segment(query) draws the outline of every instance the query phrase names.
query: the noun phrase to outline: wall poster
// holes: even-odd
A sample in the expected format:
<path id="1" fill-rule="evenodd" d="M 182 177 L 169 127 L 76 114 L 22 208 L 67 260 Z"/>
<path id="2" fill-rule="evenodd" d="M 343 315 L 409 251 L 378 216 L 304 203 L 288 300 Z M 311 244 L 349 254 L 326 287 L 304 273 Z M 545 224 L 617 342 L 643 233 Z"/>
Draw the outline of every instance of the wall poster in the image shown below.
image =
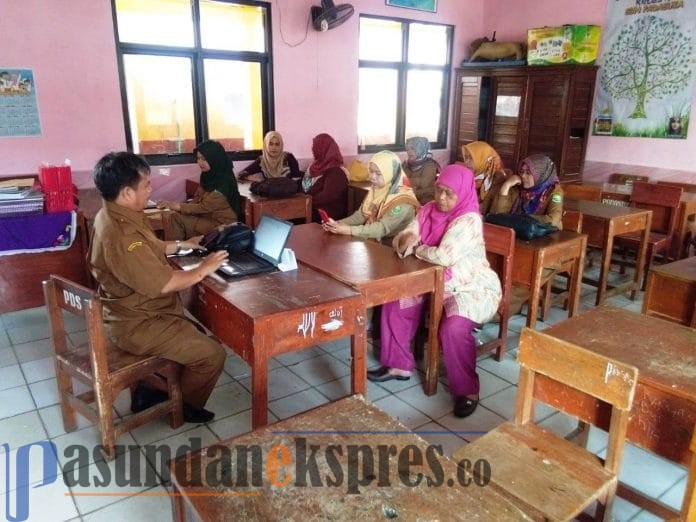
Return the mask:
<path id="1" fill-rule="evenodd" d="M 696 0 L 609 0 L 606 25 L 603 32 L 602 54 L 594 110 L 593 135 L 681 139 L 686 139 L 689 125 L 693 87 L 696 79 Z"/>
<path id="2" fill-rule="evenodd" d="M 32 69 L 19 69 L 0 66 L 0 138 L 13 137 L 42 136 L 36 91 Z"/>

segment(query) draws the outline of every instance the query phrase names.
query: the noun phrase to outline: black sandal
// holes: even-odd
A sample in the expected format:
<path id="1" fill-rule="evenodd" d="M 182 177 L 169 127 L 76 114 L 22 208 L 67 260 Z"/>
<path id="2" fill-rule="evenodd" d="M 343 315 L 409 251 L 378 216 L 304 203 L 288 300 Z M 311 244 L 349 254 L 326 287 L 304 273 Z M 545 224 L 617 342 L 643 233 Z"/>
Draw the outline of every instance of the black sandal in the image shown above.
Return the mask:
<path id="1" fill-rule="evenodd" d="M 467 417 L 473 414 L 477 407 L 479 400 L 470 398 L 465 396 L 456 397 L 453 413 L 456 417 L 462 418 Z"/>

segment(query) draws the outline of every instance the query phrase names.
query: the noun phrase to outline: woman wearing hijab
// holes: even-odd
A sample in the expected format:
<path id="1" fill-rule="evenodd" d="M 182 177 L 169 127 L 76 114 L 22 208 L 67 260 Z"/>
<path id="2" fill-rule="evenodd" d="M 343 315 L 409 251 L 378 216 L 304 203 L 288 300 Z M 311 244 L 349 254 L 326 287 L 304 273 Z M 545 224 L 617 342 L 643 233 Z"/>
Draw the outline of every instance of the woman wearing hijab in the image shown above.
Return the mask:
<path id="1" fill-rule="evenodd" d="M 337 221 L 331 219 L 323 225 L 325 230 L 333 233 L 350 235 L 379 240 L 392 237 L 402 230 L 413 218 L 420 205 L 412 189 L 403 185 L 404 178 L 400 160 L 397 155 L 389 151 L 383 151 L 374 155 L 368 164 L 369 180 L 372 185 L 361 206 L 355 213 L 344 219 Z"/>
<path id="2" fill-rule="evenodd" d="M 270 131 L 265 135 L 263 145 L 262 155 L 242 171 L 239 175 L 239 180 L 243 181 L 253 176 L 254 181 L 265 179 L 281 177 L 300 178 L 302 174 L 299 169 L 298 162 L 292 153 L 285 152 L 283 140 L 281 134 L 275 131 Z"/>
<path id="3" fill-rule="evenodd" d="M 343 167 L 343 159 L 339 147 L 333 138 L 329 134 L 323 133 L 314 137 L 312 145 L 312 151 L 314 159 L 305 173 L 300 185 L 303 192 L 312 196 L 313 220 L 318 223 L 322 221 L 317 209 L 321 209 L 334 219 L 340 219 L 345 217 L 347 213 L 347 199 L 348 181 L 347 172 Z"/>
<path id="4" fill-rule="evenodd" d="M 171 239 L 185 239 L 195 236 L 205 234 L 220 225 L 236 222 L 241 214 L 240 205 L 240 199 L 236 179 L 233 172 L 232 163 L 222 145 L 218 141 L 209 140 L 200 144 L 194 151 L 201 172 L 199 186 L 190 202 L 182 203 L 170 201 L 161 201 L 157 203 L 158 208 L 172 210 L 170 225 L 171 230 L 167 230 L 167 237 Z"/>
<path id="5" fill-rule="evenodd" d="M 404 172 L 410 183 L 419 202 L 423 205 L 433 200 L 435 179 L 440 170 L 439 164 L 433 159 L 428 139 L 424 137 L 413 137 L 406 140 L 406 150 L 407 158 L 402 165 Z"/>
<path id="6" fill-rule="evenodd" d="M 503 170 L 502 160 L 495 149 L 487 143 L 483 141 L 475 141 L 462 146 L 462 152 L 464 163 L 474 173 L 481 215 L 484 215 L 488 213 L 493 202 L 506 176 Z"/>
<path id="7" fill-rule="evenodd" d="M 554 163 L 549 157 L 541 154 L 536 154 L 528 157 L 520 162 L 518 175 L 512 175 L 504 182 L 491 208 L 491 213 L 506 213 L 525 214 L 533 216 L 537 220 L 561 228 L 563 209 L 563 193 Z"/>
<path id="8" fill-rule="evenodd" d="M 446 366 L 450 391 L 454 397 L 454 416 L 463 417 L 471 415 L 477 407 L 479 396 L 479 380 L 476 371 L 476 342 L 472 332 L 476 326 L 492 318 L 496 312 L 502 294 L 499 279 L 487 262 L 483 234 L 483 222 L 479 210 L 473 175 L 469 169 L 459 164 L 445 167 L 436 181 L 434 201 L 424 206 L 406 229 L 394 238 L 393 245 L 399 257 L 415 254 L 418 258 L 444 267 L 444 285 L 443 313 L 438 332 Z M 392 380 L 408 380 L 415 367 L 415 363 L 411 348 L 411 342 L 422 319 L 426 298 L 420 297 L 383 304 L 381 320 L 381 368 L 367 372 L 368 379 L 377 382 Z"/>

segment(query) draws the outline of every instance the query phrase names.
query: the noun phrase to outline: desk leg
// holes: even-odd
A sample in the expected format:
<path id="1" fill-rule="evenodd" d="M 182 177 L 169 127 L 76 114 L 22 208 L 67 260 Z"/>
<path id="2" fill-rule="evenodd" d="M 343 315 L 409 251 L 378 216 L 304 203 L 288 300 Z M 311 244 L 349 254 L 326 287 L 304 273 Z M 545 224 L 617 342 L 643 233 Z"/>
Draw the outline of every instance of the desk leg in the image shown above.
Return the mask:
<path id="1" fill-rule="evenodd" d="M 359 393 L 366 396 L 366 324 L 365 317 L 367 311 L 363 308 L 355 312 L 354 331 L 351 340 L 351 354 L 352 358 L 351 367 L 351 390 L 353 394 Z"/>
<path id="2" fill-rule="evenodd" d="M 645 228 L 641 236 L 641 240 L 638 251 L 636 255 L 636 266 L 634 276 L 634 287 L 630 296 L 631 300 L 635 300 L 639 291 L 643 285 L 643 275 L 647 265 L 646 259 L 648 248 L 648 242 L 651 226 L 651 218 L 652 214 L 650 214 L 646 220 Z"/>
<path id="3" fill-rule="evenodd" d="M 431 294 L 430 305 L 430 319 L 428 335 L 428 345 L 426 370 L 425 391 L 426 395 L 430 396 L 436 392 L 439 369 L 439 363 L 440 351 L 438 335 L 438 330 L 441 318 L 443 307 L 444 277 L 442 268 L 438 267 L 434 279 L 434 290 Z"/>
<path id="4" fill-rule="evenodd" d="M 252 430 L 261 427 L 266 426 L 268 422 L 267 416 L 268 400 L 268 369 L 269 337 L 267 333 L 262 332 L 257 336 L 258 342 L 254 342 L 254 351 L 251 368 L 252 376 L 251 380 L 252 384 Z"/>
<path id="5" fill-rule="evenodd" d="M 599 306 L 605 299 L 605 295 L 607 288 L 608 276 L 611 264 L 611 259 L 613 247 L 613 243 L 614 235 L 613 226 L 607 225 L 607 229 L 605 232 L 605 243 L 602 254 L 602 263 L 600 271 L 600 275 L 598 285 L 596 301 L 596 305 Z"/>
<path id="6" fill-rule="evenodd" d="M 312 202 L 311 197 L 307 197 L 305 200 L 305 223 L 311 223 L 312 221 Z"/>
<path id="7" fill-rule="evenodd" d="M 539 301 L 541 286 L 541 278 L 544 267 L 543 264 L 543 260 L 539 258 L 538 252 L 535 251 L 533 265 L 533 278 L 531 282 L 529 299 L 528 304 L 527 319 L 526 323 L 529 328 L 534 329 L 537 321 L 539 305 Z"/>
<path id="8" fill-rule="evenodd" d="M 568 297 L 568 305 L 569 317 L 573 317 L 578 312 L 580 293 L 581 295 L 582 278 L 584 267 L 586 247 L 587 247 L 587 240 L 585 235 L 582 240 L 579 255 L 576 259 L 574 265 L 570 283 L 570 293 Z"/>

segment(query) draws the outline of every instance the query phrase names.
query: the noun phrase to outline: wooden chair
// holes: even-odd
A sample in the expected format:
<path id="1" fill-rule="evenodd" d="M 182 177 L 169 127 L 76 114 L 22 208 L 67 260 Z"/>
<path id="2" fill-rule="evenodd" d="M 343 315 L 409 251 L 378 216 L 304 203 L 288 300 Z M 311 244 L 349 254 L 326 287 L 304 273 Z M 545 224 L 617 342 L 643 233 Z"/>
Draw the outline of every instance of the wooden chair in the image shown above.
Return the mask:
<path id="1" fill-rule="evenodd" d="M 625 185 L 630 185 L 636 182 L 649 182 L 649 177 L 647 176 L 629 174 L 619 173 L 613 173 L 609 176 L 608 183 L 612 184 Z"/>
<path id="2" fill-rule="evenodd" d="M 109 342 L 105 336 L 100 299 L 94 291 L 58 276 L 51 275 L 49 280 L 43 282 L 44 293 L 51 330 L 58 387 L 65 430 L 69 432 L 76 429 L 76 410 L 99 427 L 104 456 L 108 459 L 115 458 L 115 442 L 120 435 L 164 415 L 169 414 L 171 428 L 177 428 L 183 423 L 182 398 L 179 382 L 180 366 L 176 363 L 153 356 L 138 356 L 120 350 Z M 120 392 L 155 373 L 166 379 L 170 399 L 131 416 L 117 423 L 114 414 L 113 404 Z M 88 334 L 88 342 L 74 348 L 66 338 L 63 311 L 84 318 Z M 72 384 L 73 378 L 89 386 L 90 390 L 80 395 L 74 394 Z"/>
<path id="3" fill-rule="evenodd" d="M 488 341 L 477 347 L 477 354 L 480 355 L 495 351 L 495 357 L 497 361 L 502 360 L 506 348 L 508 325 L 510 314 L 510 302 L 512 291 L 512 268 L 515 240 L 515 235 L 513 229 L 483 222 L 483 233 L 487 258 L 491 267 L 497 274 L 500 280 L 502 289 L 502 295 L 498 310 L 499 327 L 497 337 Z M 424 347 L 428 334 L 425 320 L 419 328 L 414 341 L 414 357 L 419 360 L 423 359 Z"/>
<path id="4" fill-rule="evenodd" d="M 602 187 L 598 185 L 568 184 L 563 184 L 563 194 L 566 199 L 600 202 L 602 201 Z"/>
<path id="5" fill-rule="evenodd" d="M 490 465 L 490 486 L 517 504 L 533 518 L 543 520 L 572 520 L 598 500 L 595 520 L 610 520 L 612 504 L 616 493 L 629 415 L 633 401 L 638 374 L 636 368 L 589 351 L 575 345 L 525 327 L 521 333 L 519 353 L 520 371 L 515 419 L 503 424 L 454 453 L 455 460 L 468 459 L 472 462 L 485 458 Z M 548 379 L 562 383 L 585 394 L 610 404 L 612 409 L 607 452 L 604 460 L 575 444 L 534 423 L 535 379 Z"/>
<path id="6" fill-rule="evenodd" d="M 677 247 L 678 248 L 676 255 L 677 259 L 688 257 L 696 252 L 696 216 L 692 215 L 688 215 L 686 218 L 686 230 L 682 232 L 683 234 Z M 696 184 L 692 184 L 676 182 L 662 181 L 657 181 L 657 184 L 683 188 L 682 189 L 684 193 L 696 193 Z"/>
<path id="7" fill-rule="evenodd" d="M 677 220 L 682 192 L 682 188 L 659 184 L 651 184 L 643 182 L 634 182 L 629 206 L 652 210 L 651 230 L 648 239 L 648 245 L 646 257 L 645 274 L 642 287 L 645 288 L 645 279 L 656 254 L 663 253 L 666 258 L 677 230 Z M 626 263 L 626 250 L 632 250 L 637 252 L 639 246 L 641 233 L 637 232 L 615 237 L 615 245 L 623 251 L 623 259 L 615 262 L 622 267 L 622 273 Z"/>
<path id="8" fill-rule="evenodd" d="M 564 309 L 567 309 L 567 302 L 570 291 L 569 285 L 573 267 L 573 263 L 566 263 L 559 268 L 542 286 L 541 297 L 542 302 L 541 309 L 541 320 L 545 321 L 553 301 L 558 302 L 562 300 Z M 562 218 L 562 229 L 581 233 L 583 216 L 581 212 L 570 210 L 564 210 Z M 552 285 L 556 277 L 560 275 L 566 278 L 566 284 L 565 288 L 557 288 Z"/>
<path id="9" fill-rule="evenodd" d="M 687 484 L 681 510 L 680 516 L 677 520 L 681 522 L 692 522 L 696 520 L 696 429 L 695 427 L 690 446 L 692 454 L 692 458 L 690 466 Z"/>

